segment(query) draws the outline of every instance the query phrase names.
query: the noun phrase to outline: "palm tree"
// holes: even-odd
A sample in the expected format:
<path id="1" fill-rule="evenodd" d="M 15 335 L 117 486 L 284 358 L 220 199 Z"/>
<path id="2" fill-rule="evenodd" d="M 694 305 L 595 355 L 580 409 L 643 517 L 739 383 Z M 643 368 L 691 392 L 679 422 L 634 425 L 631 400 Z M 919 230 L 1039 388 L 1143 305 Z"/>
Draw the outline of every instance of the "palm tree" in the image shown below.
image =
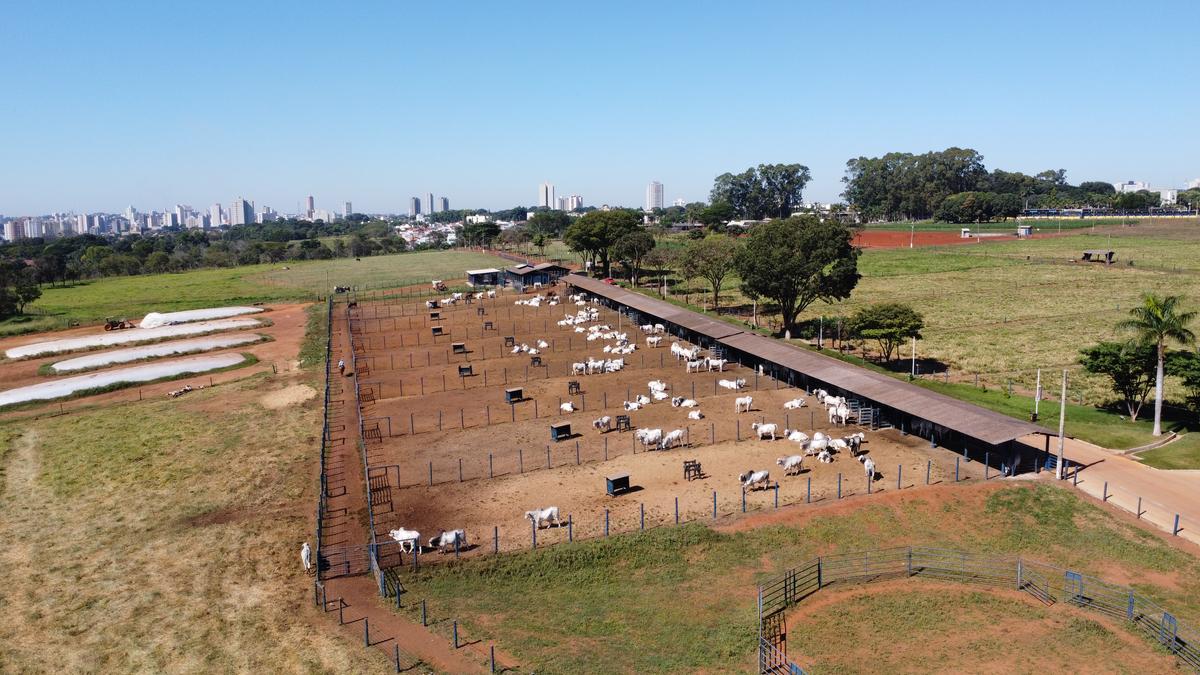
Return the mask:
<path id="1" fill-rule="evenodd" d="M 1134 331 L 1143 342 L 1157 346 L 1157 361 L 1153 436 L 1161 435 L 1161 413 L 1163 397 L 1164 363 L 1167 341 L 1175 341 L 1188 346 L 1196 341 L 1196 335 L 1187 327 L 1196 317 L 1197 312 L 1184 312 L 1179 309 L 1180 296 L 1168 296 L 1162 297 L 1150 293 L 1143 295 L 1143 304 L 1130 310 L 1131 318 L 1120 322 L 1118 328 Z"/>

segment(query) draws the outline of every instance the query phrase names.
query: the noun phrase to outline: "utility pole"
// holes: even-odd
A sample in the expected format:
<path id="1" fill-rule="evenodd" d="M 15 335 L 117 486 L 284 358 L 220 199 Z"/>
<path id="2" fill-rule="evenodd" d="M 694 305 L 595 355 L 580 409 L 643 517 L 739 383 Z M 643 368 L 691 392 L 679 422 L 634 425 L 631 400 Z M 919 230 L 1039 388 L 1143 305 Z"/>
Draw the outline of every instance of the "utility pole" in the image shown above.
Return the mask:
<path id="1" fill-rule="evenodd" d="M 1067 401 L 1067 369 L 1063 369 L 1062 388 L 1060 403 L 1059 437 L 1058 450 L 1058 460 L 1056 468 L 1056 478 L 1060 480 L 1065 477 L 1064 472 L 1065 420 Z"/>
<path id="2" fill-rule="evenodd" d="M 915 378 L 916 372 L 915 356 L 916 352 L 916 338 L 914 335 L 912 338 L 911 355 L 911 366 L 910 377 Z"/>

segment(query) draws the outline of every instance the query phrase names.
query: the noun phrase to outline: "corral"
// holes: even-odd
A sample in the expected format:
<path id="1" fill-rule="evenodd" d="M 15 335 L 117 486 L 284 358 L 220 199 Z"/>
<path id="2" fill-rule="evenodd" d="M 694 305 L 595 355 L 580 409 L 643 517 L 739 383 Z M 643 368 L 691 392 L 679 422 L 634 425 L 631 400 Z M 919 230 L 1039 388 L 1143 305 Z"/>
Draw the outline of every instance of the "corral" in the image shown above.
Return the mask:
<path id="1" fill-rule="evenodd" d="M 1016 470 L 1006 457 L 990 457 L 985 449 L 962 459 L 898 428 L 837 425 L 813 395 L 759 369 L 740 366 L 726 357 L 724 366 L 687 368 L 687 358 L 673 356 L 667 326 L 631 324 L 627 314 L 578 298 L 528 304 L 529 295 L 502 293 L 498 298 L 470 297 L 437 308 L 402 298 L 357 298 L 337 309 L 335 321 L 347 325 L 354 355 L 347 372 L 358 384 L 375 535 L 382 567 L 404 562 L 387 533 L 398 528 L 421 530 L 426 538 L 442 530 L 466 529 L 469 542 L 457 554 L 474 555 L 726 515 L 741 511 L 820 501 L 971 477 L 987 478 Z M 813 451 L 790 476 L 776 460 L 805 452 L 799 443 L 784 439 L 788 430 L 839 439 L 860 431 L 866 436 L 861 450 L 876 465 L 873 480 L 845 448 L 823 463 Z M 535 533 L 524 511 L 554 505 L 560 508 L 564 525 Z M 659 451 L 658 442 L 644 443 L 636 436 L 646 429 L 680 432 L 678 445 Z M 605 492 L 605 477 L 628 473 L 632 489 L 613 497 Z M 604 359 L 624 358 L 624 366 L 614 372 L 588 373 L 587 363 Z M 739 473 L 769 470 L 769 479 L 744 491 Z M 635 350 L 616 358 L 612 351 L 622 333 Z M 774 424 L 776 440 L 757 438 L 756 423 Z M 685 480 L 684 461 L 700 462 L 700 479 Z M 751 397 L 750 412 L 735 412 L 735 398 Z M 594 320 L 566 323 L 564 316 L 593 312 Z M 652 380 L 666 385 L 662 400 L 653 400 Z M 787 409 L 785 402 L 803 398 L 805 407 Z M 618 430 L 621 416 L 629 416 L 630 430 Z M 630 411 L 639 396 L 652 401 Z M 657 348 L 646 345 L 653 337 L 664 337 Z M 743 383 L 737 392 L 720 384 Z M 570 434 L 552 426 L 570 423 Z"/>

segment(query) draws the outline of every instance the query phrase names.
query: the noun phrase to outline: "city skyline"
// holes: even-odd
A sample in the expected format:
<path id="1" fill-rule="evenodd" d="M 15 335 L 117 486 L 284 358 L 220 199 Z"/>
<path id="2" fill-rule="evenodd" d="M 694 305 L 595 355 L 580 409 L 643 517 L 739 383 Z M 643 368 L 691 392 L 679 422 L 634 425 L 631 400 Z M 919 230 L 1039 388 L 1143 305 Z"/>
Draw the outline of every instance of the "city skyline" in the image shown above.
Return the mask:
<path id="1" fill-rule="evenodd" d="M 231 195 L 247 194 L 290 211 L 300 194 L 353 195 L 360 211 L 403 213 L 405 197 L 424 185 L 445 185 L 459 204 L 494 209 L 530 204 L 528 187 L 548 177 L 599 204 L 642 205 L 647 173 L 689 202 L 706 200 L 714 177 L 762 163 L 797 162 L 813 171 L 805 200 L 839 202 L 845 163 L 854 157 L 968 146 L 981 152 L 988 166 L 1029 173 L 1064 167 L 1071 182 L 1141 180 L 1158 187 L 1180 187 L 1200 174 L 1200 139 L 1190 132 L 1200 93 L 1185 85 L 1200 49 L 1175 31 L 1200 19 L 1200 3 L 1157 1 L 1149 11 L 1170 20 L 1151 22 L 1140 31 L 1136 58 L 1113 58 L 1110 47 L 1128 38 L 1124 3 L 963 6 L 937 2 L 911 6 L 815 6 L 769 1 L 754 5 L 677 8 L 616 3 L 604 6 L 438 8 L 431 6 L 382 6 L 359 12 L 302 0 L 288 11 L 217 1 L 195 5 L 101 6 L 78 2 L 14 4 L 6 14 L 9 52 L 29 56 L 0 63 L 12 104 L 1 109 L 0 213 L 119 212 L 128 204 L 228 203 Z M 408 105 L 412 91 L 430 92 L 438 102 L 466 90 L 482 101 L 510 101 L 514 90 L 525 90 L 529 72 L 576 82 L 568 107 L 554 90 L 527 90 L 517 105 Z M 132 32 L 172 35 L 181 44 L 205 43 L 204 50 L 94 49 L 94 37 Z M 737 82 L 716 105 L 626 106 L 613 90 L 644 100 L 683 101 L 711 82 Z M 1122 84 L 1121 95 L 1104 98 L 1064 91 L 1063 72 L 1088 72 Z M 221 91 L 239 106 L 161 106 L 163 93 Z M 401 44 L 387 38 L 398 25 L 436 25 L 455 24 L 454 50 L 436 30 L 411 35 Z M 261 30 L 274 26 L 312 48 L 281 58 Z M 368 96 L 372 105 L 312 105 L 313 96 L 330 90 Z M 845 49 L 846 30 L 807 31 L 802 50 L 793 45 L 802 26 L 853 27 L 855 49 Z M 332 24 L 356 36 L 354 51 L 326 38 Z M 539 33 L 545 40 L 520 40 L 495 50 L 494 35 Z M 1051 40 L 1028 24 L 1032 11 L 1042 26 L 1071 26 Z M 952 31 L 959 54 L 950 57 L 941 46 Z M 611 55 L 610 35 L 621 35 L 624 48 Z M 88 106 L 54 105 L 65 97 L 89 102 Z M 754 44 L 754 50 L 713 49 L 732 44 Z M 562 24 L 588 26 L 584 31 L 553 31 Z M 642 76 L 650 62 L 663 77 Z M 779 74 L 787 72 L 793 85 L 779 86 Z M 421 157 L 420 162 L 395 162 L 397 156 Z M 563 54 L 548 64 L 547 51 Z"/>

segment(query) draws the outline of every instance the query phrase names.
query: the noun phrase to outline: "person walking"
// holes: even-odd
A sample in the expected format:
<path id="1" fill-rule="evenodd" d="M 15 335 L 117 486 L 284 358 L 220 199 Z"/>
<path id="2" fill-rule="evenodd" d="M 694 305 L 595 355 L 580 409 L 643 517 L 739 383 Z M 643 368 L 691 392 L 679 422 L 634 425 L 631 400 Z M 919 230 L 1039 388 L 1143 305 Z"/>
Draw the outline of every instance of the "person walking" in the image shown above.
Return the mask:
<path id="1" fill-rule="evenodd" d="M 339 359 L 338 364 L 339 374 L 344 376 L 345 372 L 345 364 L 344 360 Z"/>

